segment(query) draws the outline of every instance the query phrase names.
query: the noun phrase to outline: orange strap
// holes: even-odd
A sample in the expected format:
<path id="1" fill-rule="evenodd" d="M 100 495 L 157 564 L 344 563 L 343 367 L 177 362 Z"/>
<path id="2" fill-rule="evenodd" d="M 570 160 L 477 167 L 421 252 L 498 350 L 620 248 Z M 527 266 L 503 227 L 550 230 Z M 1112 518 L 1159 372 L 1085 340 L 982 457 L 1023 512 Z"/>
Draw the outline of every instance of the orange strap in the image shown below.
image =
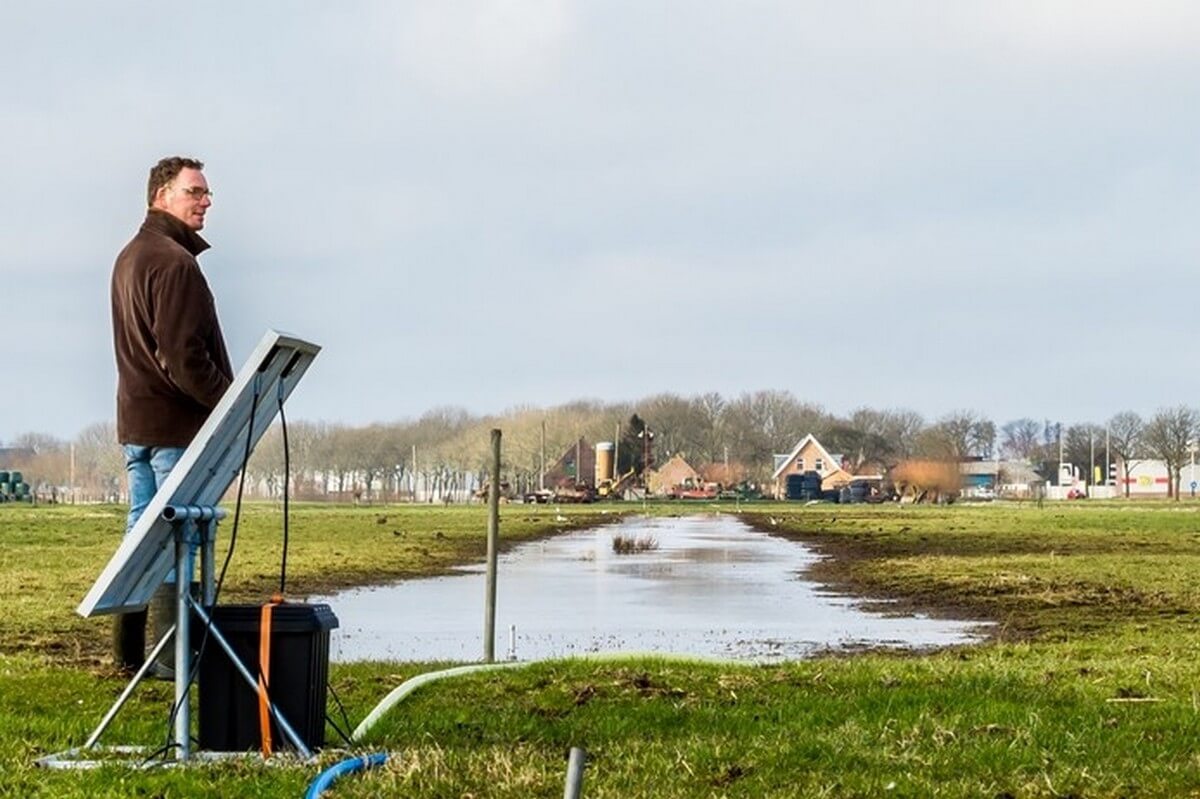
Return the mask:
<path id="1" fill-rule="evenodd" d="M 273 608 L 282 602 L 282 596 L 276 593 L 269 602 L 264 604 L 261 609 L 260 628 L 258 685 L 259 715 L 262 755 L 268 758 L 272 753 L 270 702 L 268 694 Z"/>

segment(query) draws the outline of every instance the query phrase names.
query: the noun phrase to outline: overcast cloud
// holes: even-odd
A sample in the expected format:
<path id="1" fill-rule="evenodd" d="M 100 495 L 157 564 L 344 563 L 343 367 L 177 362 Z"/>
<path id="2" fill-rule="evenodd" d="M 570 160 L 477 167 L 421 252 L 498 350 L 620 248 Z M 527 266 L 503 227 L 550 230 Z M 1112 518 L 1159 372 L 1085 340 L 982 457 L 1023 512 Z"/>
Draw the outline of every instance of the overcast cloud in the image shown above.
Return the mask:
<path id="1" fill-rule="evenodd" d="M 518 404 L 780 388 L 842 414 L 857 406 L 910 407 L 930 417 L 969 407 L 1002 422 L 1022 415 L 1075 422 L 1200 400 L 1192 321 L 1200 240 L 1200 6 L 1190 2 L 594 2 L 442 0 L 426 3 L 8 3 L 0 12 L 3 190 L 0 194 L 0 442 L 31 430 L 67 437 L 112 415 L 115 386 L 107 300 L 111 262 L 143 218 L 146 171 L 163 154 L 200 156 L 216 195 L 204 235 L 214 247 L 202 257 L 236 365 L 269 326 L 297 334 L 325 347 L 291 401 L 291 417 L 362 423 L 412 417 L 441 404 L 487 413 Z"/>

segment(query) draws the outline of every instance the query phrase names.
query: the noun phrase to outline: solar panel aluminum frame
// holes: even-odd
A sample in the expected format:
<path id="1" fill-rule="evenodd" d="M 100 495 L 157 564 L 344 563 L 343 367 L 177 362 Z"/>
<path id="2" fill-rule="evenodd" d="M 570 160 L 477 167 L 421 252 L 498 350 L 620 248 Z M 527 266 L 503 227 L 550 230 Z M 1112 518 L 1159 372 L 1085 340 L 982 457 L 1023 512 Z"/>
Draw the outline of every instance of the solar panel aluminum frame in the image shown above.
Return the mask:
<path id="1" fill-rule="evenodd" d="M 244 459 L 272 423 L 277 413 L 319 352 L 320 346 L 274 330 L 268 330 L 141 516 L 76 609 L 83 618 L 143 609 L 175 565 L 173 525 L 162 517 L 167 506 L 215 506 L 242 469 Z"/>

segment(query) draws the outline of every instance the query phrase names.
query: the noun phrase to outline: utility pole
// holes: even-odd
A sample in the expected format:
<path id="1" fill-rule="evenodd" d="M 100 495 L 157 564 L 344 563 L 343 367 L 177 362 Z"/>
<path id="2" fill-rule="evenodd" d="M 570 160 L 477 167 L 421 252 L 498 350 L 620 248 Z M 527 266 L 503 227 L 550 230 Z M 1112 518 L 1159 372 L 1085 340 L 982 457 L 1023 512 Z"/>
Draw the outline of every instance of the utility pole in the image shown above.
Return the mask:
<path id="1" fill-rule="evenodd" d="M 643 440 L 643 457 L 642 480 L 643 486 L 648 487 L 648 473 L 650 468 L 651 448 L 650 444 L 654 434 L 651 431 L 648 425 L 644 425 L 643 429 L 637 436 Z"/>
<path id="2" fill-rule="evenodd" d="M 1088 485 L 1091 486 L 1095 484 L 1095 451 L 1094 430 L 1089 429 L 1090 464 L 1091 471 L 1089 472 Z"/>
<path id="3" fill-rule="evenodd" d="M 546 439 L 546 423 L 544 417 L 541 423 L 540 451 L 541 457 L 541 463 L 539 477 L 539 490 L 545 490 L 545 485 L 544 481 L 546 469 L 546 453 L 545 449 Z"/>
<path id="4" fill-rule="evenodd" d="M 614 473 L 614 480 L 620 481 L 621 473 L 619 462 L 619 448 L 621 425 L 620 420 L 615 424 L 614 449 L 614 455 L 613 459 Z"/>
<path id="5" fill-rule="evenodd" d="M 1062 488 L 1063 481 L 1064 442 L 1062 432 L 1062 425 L 1060 421 L 1057 426 L 1057 432 L 1059 447 L 1058 478 L 1058 485 Z"/>
<path id="6" fill-rule="evenodd" d="M 1191 440 L 1189 443 L 1189 452 L 1191 457 L 1190 472 L 1191 498 L 1195 498 L 1197 481 L 1196 482 L 1195 466 L 1196 444 L 1196 440 Z"/>
<path id="7" fill-rule="evenodd" d="M 1110 446 L 1110 433 L 1109 428 L 1106 424 L 1105 435 L 1105 463 L 1104 467 L 1105 471 L 1105 485 L 1111 485 L 1112 478 L 1110 465 L 1111 465 L 1109 446 Z"/>

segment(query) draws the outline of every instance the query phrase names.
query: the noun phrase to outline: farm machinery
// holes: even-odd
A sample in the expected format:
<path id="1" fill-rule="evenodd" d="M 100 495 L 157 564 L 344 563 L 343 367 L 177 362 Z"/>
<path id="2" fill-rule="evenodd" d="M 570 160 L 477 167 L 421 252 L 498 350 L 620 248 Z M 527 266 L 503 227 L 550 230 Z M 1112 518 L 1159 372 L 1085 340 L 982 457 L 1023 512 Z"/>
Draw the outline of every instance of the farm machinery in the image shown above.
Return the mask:
<path id="1" fill-rule="evenodd" d="M 0 502 L 23 501 L 31 501 L 30 485 L 24 481 L 22 473 L 17 471 L 0 470 Z"/>

